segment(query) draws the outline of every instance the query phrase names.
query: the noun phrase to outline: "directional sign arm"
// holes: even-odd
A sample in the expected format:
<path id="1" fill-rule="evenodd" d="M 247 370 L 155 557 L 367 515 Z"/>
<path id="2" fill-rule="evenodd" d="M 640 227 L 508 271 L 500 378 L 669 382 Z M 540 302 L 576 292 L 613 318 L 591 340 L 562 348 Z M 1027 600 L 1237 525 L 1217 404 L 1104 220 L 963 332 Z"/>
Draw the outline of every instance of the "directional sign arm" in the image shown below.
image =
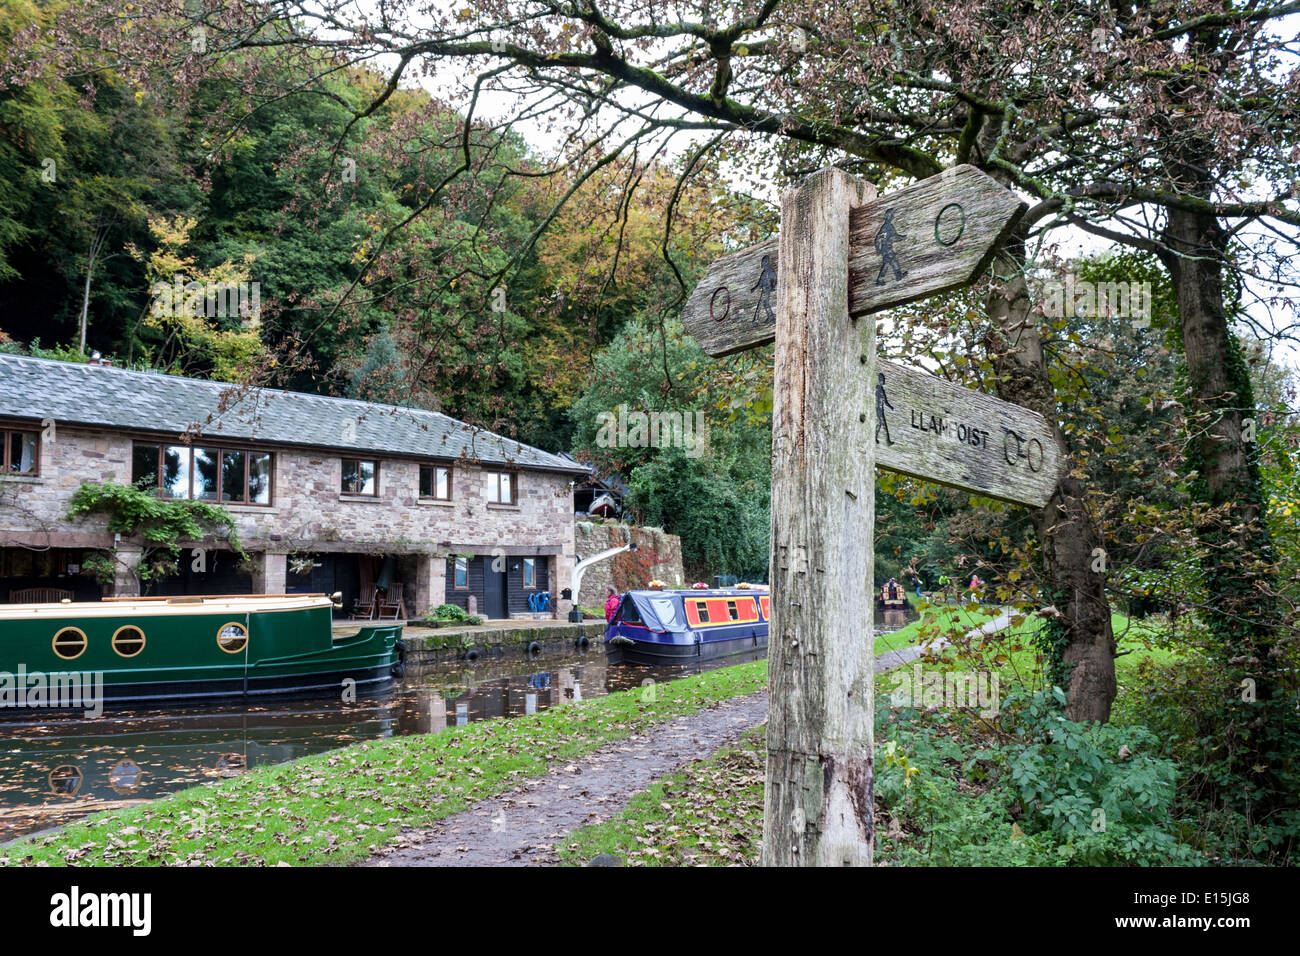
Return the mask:
<path id="1" fill-rule="evenodd" d="M 1018 197 L 973 167 L 964 164 L 850 211 L 849 313 L 856 318 L 972 283 L 989 263 L 1026 208 Z M 710 267 L 682 310 L 683 325 L 710 356 L 722 356 L 773 342 L 776 322 L 778 238 L 772 239 L 718 259 Z"/>
<path id="2" fill-rule="evenodd" d="M 963 164 L 851 211 L 850 313 L 854 318 L 968 285 L 990 264 L 1002 241 L 1012 231 L 1027 207 L 1020 198 L 974 167 Z"/>
<path id="3" fill-rule="evenodd" d="M 708 355 L 720 356 L 770 343 L 774 340 L 776 326 L 778 238 L 774 238 L 723 257 L 713 262 L 683 308 L 681 315 L 685 330 L 699 342 Z"/>
<path id="4" fill-rule="evenodd" d="M 1053 430 L 1046 419 L 1032 410 L 953 384 L 918 369 L 878 360 L 872 416 L 877 466 L 989 497 L 1036 507 L 1045 505 L 1055 490 L 1060 475 L 1061 461 Z"/>

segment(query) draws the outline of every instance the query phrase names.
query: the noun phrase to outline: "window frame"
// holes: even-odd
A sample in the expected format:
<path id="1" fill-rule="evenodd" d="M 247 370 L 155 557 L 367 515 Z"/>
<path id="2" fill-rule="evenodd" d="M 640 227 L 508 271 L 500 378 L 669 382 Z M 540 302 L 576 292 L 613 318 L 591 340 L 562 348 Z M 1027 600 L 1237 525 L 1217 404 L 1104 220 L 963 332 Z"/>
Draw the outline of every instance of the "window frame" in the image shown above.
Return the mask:
<path id="1" fill-rule="evenodd" d="M 249 643 L 249 633 L 247 625 L 243 622 L 237 621 L 227 621 L 219 626 L 216 635 L 217 645 L 222 652 L 229 654 L 240 654 L 245 652 Z M 222 642 L 224 631 L 232 626 L 239 628 L 242 634 L 242 640 L 238 647 L 233 649 L 226 646 Z"/>
<path id="2" fill-rule="evenodd" d="M 115 630 L 110 640 L 110 646 L 116 655 L 125 659 L 133 659 L 139 656 L 147 645 L 147 637 L 142 628 L 137 625 L 124 625 Z M 124 653 L 119 647 L 119 637 L 125 631 L 135 631 L 139 636 L 139 647 L 131 653 Z M 125 641 L 132 641 L 132 638 L 126 638 Z"/>
<path id="3" fill-rule="evenodd" d="M 132 474 L 131 485 L 135 484 L 134 470 L 136 449 L 141 446 L 157 448 L 154 484 L 151 490 L 156 497 L 171 501 L 196 501 L 212 503 L 222 506 L 248 506 L 260 508 L 272 508 L 275 498 L 275 452 L 267 449 L 233 444 L 177 443 L 158 438 L 133 438 L 131 460 Z M 188 457 L 187 496 L 173 496 L 165 494 L 164 481 L 164 464 L 167 448 L 183 447 L 189 452 Z M 194 451 L 196 447 L 216 452 L 218 478 L 217 496 L 213 498 L 201 498 L 194 495 L 196 465 Z M 243 500 L 225 499 L 222 484 L 222 470 L 226 453 L 237 453 L 244 455 Z M 269 460 L 267 475 L 268 479 L 267 498 L 265 502 L 253 501 L 250 491 L 252 460 L 255 455 L 265 455 Z"/>
<path id="4" fill-rule="evenodd" d="M 453 557 L 453 590 L 469 590 L 469 558 L 462 555 L 457 555 Z M 464 563 L 464 570 L 465 584 L 461 585 L 456 582 L 461 572 L 462 562 Z"/>
<path id="5" fill-rule="evenodd" d="M 498 500 L 494 500 L 490 495 L 487 488 L 483 489 L 489 505 L 513 506 L 519 504 L 519 489 L 518 472 L 501 469 L 484 469 L 484 475 L 490 480 L 495 479 L 496 489 Z M 508 477 L 511 490 L 511 498 L 505 501 L 499 500 L 500 490 L 500 479 L 502 475 Z"/>
<path id="6" fill-rule="evenodd" d="M 0 453 L 0 475 L 11 478 L 35 478 L 41 476 L 42 456 L 41 430 L 36 429 L 17 427 L 0 426 L 0 439 L 3 443 Z M 28 472 L 15 472 L 10 470 L 11 463 L 11 441 L 14 434 L 21 435 L 30 435 L 34 440 L 35 454 L 33 470 Z"/>
<path id="7" fill-rule="evenodd" d="M 374 498 L 380 497 L 380 481 L 381 463 L 380 459 L 372 459 L 356 457 L 341 457 L 340 489 L 339 494 L 355 497 Z M 349 461 L 355 462 L 359 465 L 363 463 L 370 463 L 374 466 L 373 482 L 374 492 L 350 491 L 344 487 L 345 481 L 343 474 Z M 358 477 L 360 476 L 360 470 L 358 466 Z"/>
<path id="8" fill-rule="evenodd" d="M 419 465 L 419 476 L 417 484 L 417 499 L 424 501 L 452 501 L 453 466 L 434 463 L 424 463 Z M 431 483 L 433 494 L 425 495 L 420 491 L 423 481 L 425 469 L 431 469 L 433 473 Z M 437 494 L 437 473 L 440 469 L 446 472 L 446 487 L 447 493 L 444 497 Z"/>
<path id="9" fill-rule="evenodd" d="M 523 557 L 521 564 L 521 574 L 522 588 L 526 590 L 537 590 L 538 588 L 536 573 L 536 557 Z M 531 567 L 533 584 L 528 584 L 529 572 Z"/>

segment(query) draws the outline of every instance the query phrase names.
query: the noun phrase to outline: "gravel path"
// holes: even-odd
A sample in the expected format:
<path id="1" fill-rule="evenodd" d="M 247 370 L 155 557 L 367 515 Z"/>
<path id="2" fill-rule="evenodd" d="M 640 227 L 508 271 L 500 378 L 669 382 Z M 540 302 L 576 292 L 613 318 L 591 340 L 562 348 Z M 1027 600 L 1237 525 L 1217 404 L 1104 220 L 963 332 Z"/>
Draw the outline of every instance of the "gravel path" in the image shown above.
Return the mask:
<path id="1" fill-rule="evenodd" d="M 927 645 L 913 645 L 877 655 L 875 659 L 875 673 L 893 669 L 915 660 L 927 652 L 938 654 L 952 643 L 945 637 L 939 636 Z M 1003 611 L 1000 615 L 982 625 L 967 632 L 966 637 L 973 638 L 981 634 L 988 635 L 1009 626 L 1012 615 L 1010 611 Z"/>
<path id="2" fill-rule="evenodd" d="M 556 846 L 578 827 L 603 822 L 623 811 L 630 796 L 683 764 L 712 754 L 767 718 L 768 703 L 766 691 L 726 701 L 607 746 L 566 766 L 553 768 L 546 776 L 526 781 L 511 791 L 492 797 L 425 829 L 406 828 L 398 841 L 358 865 L 365 866 L 443 866 L 544 865 L 557 863 Z M 874 664 L 877 673 L 906 664 L 922 654 L 920 645 L 878 654 Z M 1009 611 L 971 632 L 991 633 L 1010 624 Z M 929 646 L 937 653 L 949 643 L 942 638 Z"/>

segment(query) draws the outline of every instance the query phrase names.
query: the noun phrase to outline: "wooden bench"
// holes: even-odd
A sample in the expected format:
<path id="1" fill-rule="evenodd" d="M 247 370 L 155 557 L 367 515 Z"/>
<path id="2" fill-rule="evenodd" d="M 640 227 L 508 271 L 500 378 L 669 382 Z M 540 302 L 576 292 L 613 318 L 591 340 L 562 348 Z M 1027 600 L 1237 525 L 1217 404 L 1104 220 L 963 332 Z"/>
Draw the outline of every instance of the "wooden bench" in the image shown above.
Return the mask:
<path id="1" fill-rule="evenodd" d="M 9 592 L 9 603 L 26 604 L 60 603 L 64 600 L 73 600 L 74 592 L 70 590 L 55 588 L 39 588 L 16 589 Z"/>

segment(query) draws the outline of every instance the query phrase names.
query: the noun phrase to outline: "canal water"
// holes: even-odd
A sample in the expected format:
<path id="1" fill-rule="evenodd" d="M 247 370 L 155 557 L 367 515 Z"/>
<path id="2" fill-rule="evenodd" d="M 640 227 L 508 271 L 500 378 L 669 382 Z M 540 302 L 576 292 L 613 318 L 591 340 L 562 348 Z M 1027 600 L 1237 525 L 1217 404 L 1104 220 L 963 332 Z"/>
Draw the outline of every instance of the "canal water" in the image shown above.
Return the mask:
<path id="1" fill-rule="evenodd" d="M 568 651 L 531 660 L 517 658 L 472 664 L 442 664 L 410 676 L 384 693 L 347 703 L 332 699 L 295 700 L 260 706 L 109 710 L 94 720 L 76 716 L 0 721 L 0 843 L 95 812 L 153 799 L 203 782 L 237 775 L 249 768 L 291 760 L 362 741 L 400 735 L 438 733 L 479 720 L 532 714 L 557 706 L 721 666 L 729 666 L 765 655 L 738 655 L 699 664 L 664 667 L 609 666 L 601 645 L 585 651 Z M 895 630 L 917 616 L 911 610 L 876 613 L 876 633 Z"/>

